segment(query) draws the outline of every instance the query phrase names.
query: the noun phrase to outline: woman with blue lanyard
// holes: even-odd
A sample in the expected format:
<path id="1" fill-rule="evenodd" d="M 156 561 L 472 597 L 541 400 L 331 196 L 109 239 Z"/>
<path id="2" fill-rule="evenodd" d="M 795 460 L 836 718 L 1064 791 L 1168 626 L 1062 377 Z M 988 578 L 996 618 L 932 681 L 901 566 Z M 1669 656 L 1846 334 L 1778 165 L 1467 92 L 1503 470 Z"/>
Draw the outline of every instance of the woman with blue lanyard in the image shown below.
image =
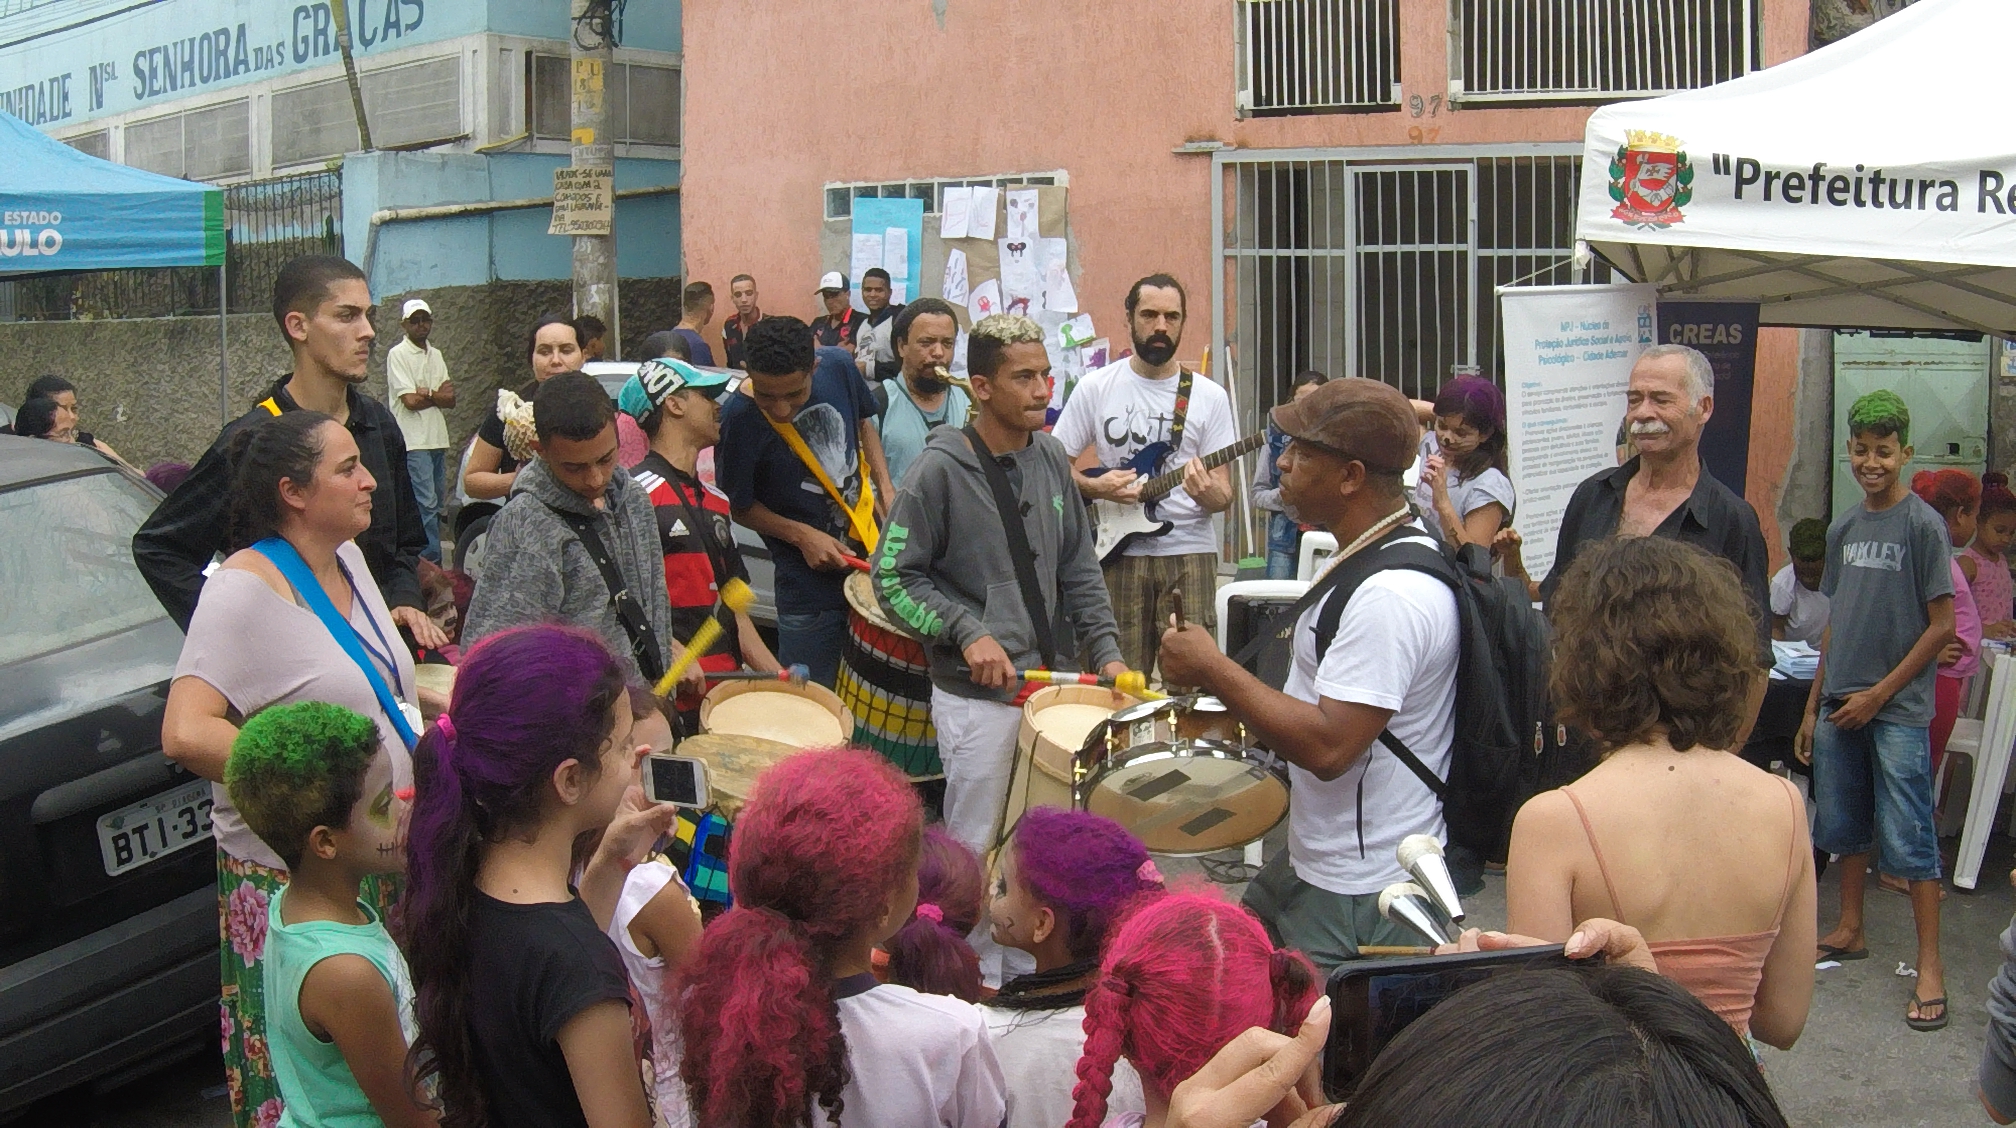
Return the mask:
<path id="1" fill-rule="evenodd" d="M 326 414 L 292 411 L 241 432 L 232 443 L 230 517 L 232 553 L 205 582 L 172 682 L 163 723 L 163 750 L 177 763 L 213 783 L 212 829 L 218 848 L 222 986 L 221 1019 L 228 1085 L 237 1126 L 276 1123 L 282 1106 L 266 1046 L 263 966 L 268 900 L 289 878 L 283 860 L 245 825 L 220 783 L 242 720 L 270 706 L 301 701 L 332 702 L 374 719 L 393 764 L 394 790 L 412 788 L 411 750 L 421 723 L 414 699 L 413 664 L 353 538 L 370 526 L 374 483 L 348 430 Z M 383 914 L 392 891 L 372 878 L 363 893 Z"/>

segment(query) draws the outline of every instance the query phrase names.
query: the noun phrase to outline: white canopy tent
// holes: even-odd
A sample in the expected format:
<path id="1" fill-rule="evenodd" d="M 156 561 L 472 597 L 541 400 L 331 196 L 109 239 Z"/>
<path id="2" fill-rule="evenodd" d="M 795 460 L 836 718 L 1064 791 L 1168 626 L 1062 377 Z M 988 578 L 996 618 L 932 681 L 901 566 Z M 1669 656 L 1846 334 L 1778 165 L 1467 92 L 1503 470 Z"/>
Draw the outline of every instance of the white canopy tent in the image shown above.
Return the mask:
<path id="1" fill-rule="evenodd" d="M 1924 0 L 1842 41 L 1753 75 L 1701 90 L 1601 108 L 1588 121 L 1576 238 L 1620 271 L 1675 297 L 1758 300 L 1765 325 L 1966 330 L 2016 337 L 2016 132 L 2008 125 L 2008 45 L 2016 40 L 2016 3 L 2009 0 Z"/>

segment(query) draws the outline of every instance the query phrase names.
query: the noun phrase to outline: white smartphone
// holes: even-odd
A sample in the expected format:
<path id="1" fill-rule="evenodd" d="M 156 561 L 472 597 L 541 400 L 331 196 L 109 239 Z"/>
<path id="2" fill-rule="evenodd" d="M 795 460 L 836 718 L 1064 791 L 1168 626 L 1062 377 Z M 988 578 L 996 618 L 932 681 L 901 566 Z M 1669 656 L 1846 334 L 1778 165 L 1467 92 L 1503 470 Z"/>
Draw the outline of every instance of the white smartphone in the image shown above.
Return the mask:
<path id="1" fill-rule="evenodd" d="M 704 762 L 695 758 L 653 753 L 644 759 L 643 782 L 647 798 L 656 803 L 668 803 L 682 807 L 700 809 L 710 806 L 711 802 Z"/>

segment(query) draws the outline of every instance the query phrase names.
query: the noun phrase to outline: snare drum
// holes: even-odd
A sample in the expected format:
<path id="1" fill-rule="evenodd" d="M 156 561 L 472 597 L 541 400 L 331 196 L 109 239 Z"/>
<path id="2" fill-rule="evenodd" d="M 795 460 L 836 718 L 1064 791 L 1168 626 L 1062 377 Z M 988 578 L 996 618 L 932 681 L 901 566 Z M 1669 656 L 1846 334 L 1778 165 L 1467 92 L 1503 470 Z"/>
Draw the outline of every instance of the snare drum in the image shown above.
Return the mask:
<path id="1" fill-rule="evenodd" d="M 821 685 L 763 681 L 734 681 L 717 684 L 702 700 L 699 717 L 703 734 L 755 737 L 799 749 L 838 746 L 850 743 L 855 721 L 835 694 Z"/>
<path id="2" fill-rule="evenodd" d="M 927 654 L 922 643 L 902 631 L 883 613 L 874 596 L 869 575 L 857 572 L 849 576 L 844 586 L 849 610 L 849 632 L 836 682 L 838 694 L 856 723 L 858 743 L 883 754 L 914 781 L 942 778 L 943 772 L 929 710 L 931 691 Z"/>
<path id="3" fill-rule="evenodd" d="M 1073 759 L 1097 728 L 1118 710 L 1137 703 L 1137 699 L 1113 689 L 1095 686 L 1061 685 L 1038 690 L 1024 703 L 1014 766 L 1007 798 L 998 832 L 1004 836 L 1028 807 L 1045 806 L 1068 809 L 1072 806 Z"/>
<path id="4" fill-rule="evenodd" d="M 1179 738 L 1187 740 L 1210 740 L 1243 748 L 1247 743 L 1243 726 L 1220 699 L 1210 696 L 1199 696 L 1183 700 L 1177 712 L 1176 727 Z"/>
<path id="5" fill-rule="evenodd" d="M 1074 789 L 1075 806 L 1112 819 L 1135 835 L 1153 853 L 1190 857 L 1239 847 L 1263 837 L 1287 816 L 1289 800 L 1287 775 L 1269 758 L 1229 744 L 1206 740 L 1180 740 L 1136 745 L 1104 756 Z"/>
<path id="6" fill-rule="evenodd" d="M 1141 702 L 1118 710 L 1109 718 L 1104 737 L 1106 755 L 1116 755 L 1130 748 L 1173 741 L 1179 738 L 1176 726 L 1179 700 L 1171 698 Z"/>

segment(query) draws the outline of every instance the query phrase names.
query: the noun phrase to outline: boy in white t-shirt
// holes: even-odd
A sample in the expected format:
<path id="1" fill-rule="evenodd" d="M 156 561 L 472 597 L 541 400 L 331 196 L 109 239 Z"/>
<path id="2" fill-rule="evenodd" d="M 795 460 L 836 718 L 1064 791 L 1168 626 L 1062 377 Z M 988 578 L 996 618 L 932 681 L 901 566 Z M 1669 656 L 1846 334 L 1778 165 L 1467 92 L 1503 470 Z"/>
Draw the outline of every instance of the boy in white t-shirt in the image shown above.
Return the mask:
<path id="1" fill-rule="evenodd" d="M 1435 549 L 1433 538 L 1411 521 L 1401 477 L 1414 456 L 1420 428 L 1408 399 L 1386 384 L 1356 378 L 1332 381 L 1301 400 L 1274 409 L 1272 419 L 1292 440 L 1279 461 L 1283 497 L 1304 519 L 1327 528 L 1344 547 L 1324 579 L 1341 586 L 1369 571 L 1347 596 L 1332 587 L 1305 610 L 1295 625 L 1294 664 L 1283 691 L 1273 690 L 1219 651 L 1211 633 L 1193 626 L 1165 633 L 1160 644 L 1165 677 L 1215 693 L 1273 751 L 1291 764 L 1292 782 L 1288 851 L 1276 855 L 1249 886 L 1244 900 L 1283 945 L 1299 949 L 1325 970 L 1356 956 L 1364 944 L 1406 943 L 1406 933 L 1380 916 L 1376 898 L 1386 885 L 1406 878 L 1394 854 L 1400 839 L 1419 832 L 1445 838 L 1441 804 L 1432 791 L 1379 737 L 1388 730 L 1438 778 L 1448 777 L 1460 635 L 1456 596 L 1442 578 L 1388 562 L 1409 554 L 1411 545 Z M 1328 601 L 1347 598 L 1327 647 L 1318 653 L 1317 630 Z"/>
<path id="2" fill-rule="evenodd" d="M 1827 523 L 1815 518 L 1806 518 L 1794 524 L 1788 539 L 1790 562 L 1772 577 L 1769 590 L 1773 638 L 1802 641 L 1819 649 L 1829 624 L 1830 604 L 1829 597 L 1819 590 L 1825 566 Z"/>
<path id="3" fill-rule="evenodd" d="M 1176 356 L 1184 325 L 1186 300 L 1182 286 L 1172 275 L 1155 274 L 1135 282 L 1125 301 L 1134 353 L 1084 377 L 1070 395 L 1052 433 L 1074 460 L 1080 492 L 1088 499 L 1133 503 L 1139 500 L 1142 478 L 1124 469 L 1088 477 L 1083 470 L 1120 466 L 1152 443 L 1169 442 L 1175 448 L 1163 462 L 1161 472 L 1182 470 L 1182 484 L 1155 501 L 1155 519 L 1173 525 L 1165 535 L 1138 538 L 1116 559 L 1105 563 L 1105 578 L 1120 633 L 1120 648 L 1127 667 L 1151 672 L 1156 660 L 1164 600 L 1172 588 L 1186 593 L 1186 615 L 1208 627 L 1216 626 L 1215 597 L 1219 546 L 1211 518 L 1233 501 L 1229 464 L 1206 470 L 1201 459 L 1232 444 L 1236 438 L 1230 399 L 1220 386 L 1194 372 L 1186 377 Z M 1188 404 L 1179 405 L 1179 389 L 1186 378 L 1190 383 Z M 1182 433 L 1174 434 L 1180 416 Z"/>

